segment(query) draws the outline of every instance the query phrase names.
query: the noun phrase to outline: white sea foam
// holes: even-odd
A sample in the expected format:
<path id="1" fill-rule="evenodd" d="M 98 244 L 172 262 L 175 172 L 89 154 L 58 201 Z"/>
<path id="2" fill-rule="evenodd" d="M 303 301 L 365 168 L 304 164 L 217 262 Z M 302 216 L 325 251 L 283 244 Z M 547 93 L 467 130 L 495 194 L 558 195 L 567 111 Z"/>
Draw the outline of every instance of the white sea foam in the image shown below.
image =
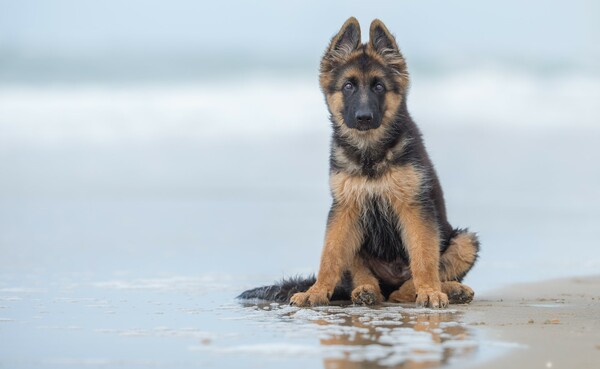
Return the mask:
<path id="1" fill-rule="evenodd" d="M 204 83 L 169 85 L 144 85 L 6 86 L 0 89 L 0 142 L 1 146 L 86 144 L 111 145 L 122 143 L 148 143 L 187 140 L 197 141 L 239 137 L 291 134 L 316 131 L 328 132 L 327 111 L 317 84 L 312 76 L 295 76 L 287 79 L 273 77 L 250 78 L 232 83 Z M 414 76 L 409 99 L 409 109 L 414 117 L 424 125 L 498 127 L 542 128 L 555 127 L 596 127 L 600 116 L 600 77 L 574 72 L 545 76 L 502 68 L 480 68 L 431 76 Z"/>
<path id="2" fill-rule="evenodd" d="M 496 127 L 523 128 L 536 129 L 534 128 L 597 127 L 600 116 L 600 105 L 596 103 L 600 98 L 600 78 L 596 75 L 587 75 L 577 72 L 549 75 L 534 74 L 503 68 L 494 68 L 488 67 L 453 73 L 437 78 L 425 78 L 414 83 L 410 100 L 413 115 L 425 124 L 460 125 L 472 125 L 484 129 L 491 126 Z"/>

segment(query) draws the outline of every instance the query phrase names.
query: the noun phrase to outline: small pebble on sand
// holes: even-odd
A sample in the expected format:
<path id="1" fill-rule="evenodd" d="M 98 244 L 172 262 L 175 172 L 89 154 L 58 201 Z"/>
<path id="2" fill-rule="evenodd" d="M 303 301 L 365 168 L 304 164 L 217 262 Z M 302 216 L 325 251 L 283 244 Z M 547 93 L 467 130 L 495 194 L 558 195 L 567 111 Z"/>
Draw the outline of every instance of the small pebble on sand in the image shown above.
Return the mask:
<path id="1" fill-rule="evenodd" d="M 556 319 L 552 319 L 544 321 L 544 324 L 560 324 L 560 320 L 555 318 Z"/>

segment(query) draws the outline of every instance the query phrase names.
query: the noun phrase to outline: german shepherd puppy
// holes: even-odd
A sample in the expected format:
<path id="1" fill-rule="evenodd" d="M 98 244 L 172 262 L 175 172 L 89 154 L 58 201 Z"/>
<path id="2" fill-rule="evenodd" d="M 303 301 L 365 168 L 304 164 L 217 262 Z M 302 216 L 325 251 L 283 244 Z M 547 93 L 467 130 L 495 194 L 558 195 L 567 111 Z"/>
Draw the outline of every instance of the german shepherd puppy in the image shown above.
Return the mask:
<path id="1" fill-rule="evenodd" d="M 330 184 L 333 201 L 328 219 L 325 240 L 318 275 L 307 279 L 293 278 L 272 286 L 265 286 L 244 292 L 238 297 L 245 299 L 256 298 L 283 302 L 288 301 L 297 306 L 312 306 L 328 304 L 331 299 L 350 299 L 357 304 L 372 305 L 387 300 L 391 302 L 416 302 L 417 306 L 441 308 L 451 303 L 469 303 L 474 295 L 472 288 L 460 283 L 477 259 L 480 244 L 475 234 L 463 229 L 453 229 L 447 219 L 442 189 L 433 166 L 424 146 L 420 132 L 407 111 L 407 94 L 409 82 L 406 63 L 393 37 L 382 22 L 376 19 L 371 24 L 368 44 L 362 44 L 359 22 L 353 17 L 345 22 L 338 34 L 334 36 L 325 52 L 320 65 L 320 84 L 329 110 L 333 130 L 330 159 Z"/>

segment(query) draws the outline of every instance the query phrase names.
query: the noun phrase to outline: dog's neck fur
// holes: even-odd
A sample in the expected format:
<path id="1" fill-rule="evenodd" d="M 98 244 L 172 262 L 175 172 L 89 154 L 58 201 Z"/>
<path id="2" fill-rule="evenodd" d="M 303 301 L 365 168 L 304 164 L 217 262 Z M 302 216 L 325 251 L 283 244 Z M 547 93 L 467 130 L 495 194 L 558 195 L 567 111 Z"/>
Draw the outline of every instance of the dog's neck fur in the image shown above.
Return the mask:
<path id="1" fill-rule="evenodd" d="M 344 171 L 354 175 L 360 175 L 375 178 L 383 174 L 391 164 L 400 164 L 402 157 L 409 153 L 419 152 L 418 147 L 422 145 L 421 134 L 408 113 L 405 102 L 399 108 L 393 121 L 386 125 L 379 128 L 386 130 L 379 140 L 370 140 L 366 138 L 357 146 L 356 141 L 361 141 L 360 137 L 349 137 L 343 133 L 339 125 L 332 119 L 333 132 L 331 150 L 330 171 Z M 354 135 L 364 134 L 357 131 L 350 134 Z"/>

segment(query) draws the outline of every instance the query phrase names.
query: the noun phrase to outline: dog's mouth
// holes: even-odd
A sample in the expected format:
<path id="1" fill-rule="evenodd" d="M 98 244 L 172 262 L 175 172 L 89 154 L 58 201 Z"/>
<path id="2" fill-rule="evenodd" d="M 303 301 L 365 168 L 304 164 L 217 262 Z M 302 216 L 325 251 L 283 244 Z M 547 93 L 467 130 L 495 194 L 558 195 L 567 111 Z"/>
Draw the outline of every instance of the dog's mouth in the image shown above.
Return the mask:
<path id="1" fill-rule="evenodd" d="M 355 126 L 350 128 L 354 128 L 357 130 L 362 132 L 378 128 L 380 124 L 376 124 L 372 122 L 357 122 Z"/>

